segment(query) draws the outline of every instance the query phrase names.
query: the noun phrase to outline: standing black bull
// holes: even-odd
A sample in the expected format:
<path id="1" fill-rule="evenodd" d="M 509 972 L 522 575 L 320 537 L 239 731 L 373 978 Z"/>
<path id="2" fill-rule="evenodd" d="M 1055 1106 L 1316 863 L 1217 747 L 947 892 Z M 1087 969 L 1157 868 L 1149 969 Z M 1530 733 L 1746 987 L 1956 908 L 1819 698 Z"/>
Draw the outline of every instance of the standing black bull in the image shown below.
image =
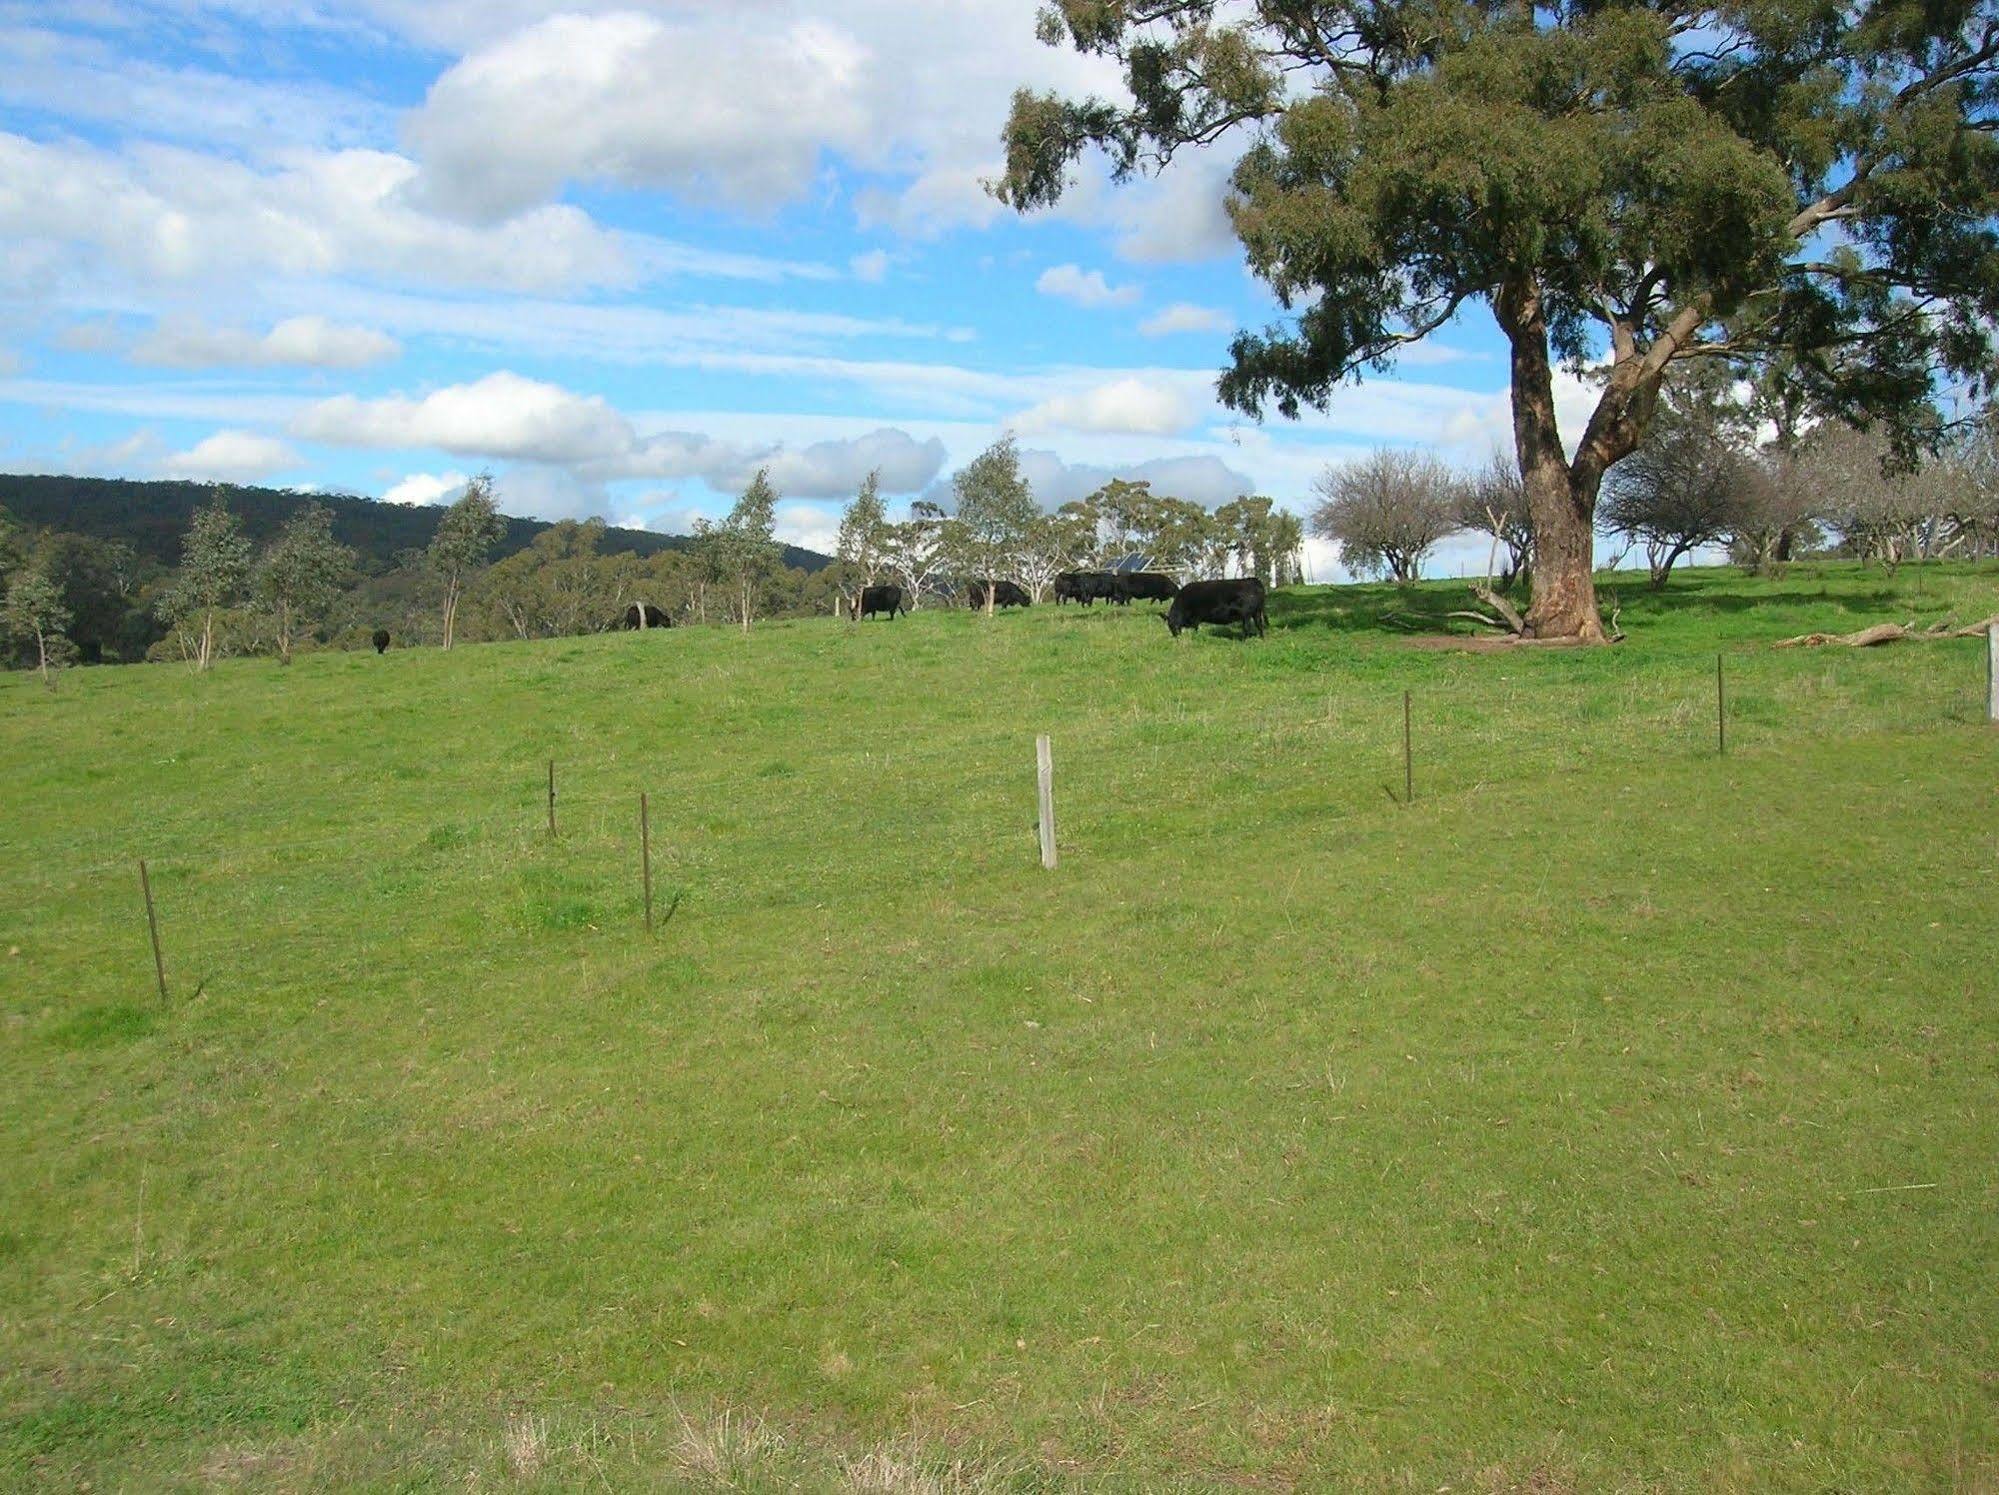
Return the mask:
<path id="1" fill-rule="evenodd" d="M 983 609 L 987 603 L 987 588 L 992 587 L 993 603 L 996 608 L 1025 607 L 1031 606 L 1031 600 L 1027 592 L 1017 584 L 1010 581 L 1001 580 L 996 582 L 974 581 L 969 588 L 969 604 L 976 609 Z"/>
<path id="2" fill-rule="evenodd" d="M 886 612 L 893 622 L 898 612 L 908 612 L 909 608 L 903 589 L 898 585 L 876 585 L 863 587 L 856 613 L 856 619 L 870 617 L 878 612 Z"/>
<path id="3" fill-rule="evenodd" d="M 1179 589 L 1165 615 L 1170 634 L 1177 637 L 1184 627 L 1197 630 L 1202 623 L 1226 624 L 1240 621 L 1246 639 L 1253 628 L 1260 635 L 1267 631 L 1265 587 L 1258 578 L 1190 582 Z"/>
<path id="4" fill-rule="evenodd" d="M 1058 604 L 1074 599 L 1086 607 L 1100 599 L 1116 600 L 1117 594 L 1117 581 L 1112 573 L 1099 571 L 1062 573 L 1054 580 L 1053 597 Z"/>
<path id="5" fill-rule="evenodd" d="M 371 642 L 379 654 L 385 653 L 391 642 L 391 635 L 387 629 L 377 629 L 372 636 Z"/>
<path id="6" fill-rule="evenodd" d="M 1180 589 L 1168 575 L 1149 572 L 1118 573 L 1115 579 L 1117 590 L 1116 600 L 1123 602 L 1142 600 L 1171 601 Z"/>

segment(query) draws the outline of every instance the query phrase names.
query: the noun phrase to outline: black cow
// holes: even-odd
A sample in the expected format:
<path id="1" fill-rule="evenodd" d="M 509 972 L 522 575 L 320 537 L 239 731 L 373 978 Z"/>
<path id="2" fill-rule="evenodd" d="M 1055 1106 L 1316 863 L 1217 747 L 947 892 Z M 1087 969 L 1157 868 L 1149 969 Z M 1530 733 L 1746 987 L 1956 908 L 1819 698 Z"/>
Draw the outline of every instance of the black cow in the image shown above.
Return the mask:
<path id="1" fill-rule="evenodd" d="M 1124 602 L 1139 600 L 1171 601 L 1180 589 L 1172 578 L 1164 574 L 1147 572 L 1119 573 L 1116 579 L 1119 594 L 1117 600 Z"/>
<path id="2" fill-rule="evenodd" d="M 1202 623 L 1226 624 L 1240 621 L 1246 639 L 1253 628 L 1260 635 L 1267 631 L 1265 587 L 1258 578 L 1190 582 L 1178 590 L 1164 616 L 1171 633 L 1176 638 L 1185 627 L 1197 631 Z"/>
<path id="3" fill-rule="evenodd" d="M 1031 600 L 1027 592 L 1017 584 L 1010 581 L 1001 580 L 996 582 L 978 581 L 971 583 L 969 591 L 970 605 L 977 610 L 986 607 L 988 585 L 992 588 L 994 606 L 998 608 L 1027 607 L 1031 605 Z"/>
<path id="4" fill-rule="evenodd" d="M 878 612 L 886 612 L 893 621 L 899 612 L 909 612 L 904 590 L 898 585 L 877 585 L 863 587 L 856 618 L 867 618 Z"/>
<path id="5" fill-rule="evenodd" d="M 371 642 L 379 654 L 385 653 L 391 642 L 391 636 L 388 630 L 382 629 L 377 629 L 372 636 Z"/>
<path id="6" fill-rule="evenodd" d="M 1099 571 L 1061 573 L 1054 582 L 1053 594 L 1058 605 L 1067 600 L 1075 600 L 1087 608 L 1097 599 L 1116 599 L 1116 579 L 1112 573 Z"/>
<path id="7" fill-rule="evenodd" d="M 673 626 L 670 614 L 648 602 L 635 602 L 627 608 L 622 620 L 622 628 L 629 630 L 636 630 L 656 628 L 665 628 Z"/>

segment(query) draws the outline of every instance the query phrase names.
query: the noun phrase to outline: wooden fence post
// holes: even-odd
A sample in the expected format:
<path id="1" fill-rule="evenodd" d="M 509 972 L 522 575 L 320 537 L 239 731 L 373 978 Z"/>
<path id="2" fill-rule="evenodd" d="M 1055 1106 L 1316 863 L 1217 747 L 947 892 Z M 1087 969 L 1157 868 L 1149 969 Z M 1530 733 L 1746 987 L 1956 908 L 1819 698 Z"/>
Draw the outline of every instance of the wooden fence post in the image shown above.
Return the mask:
<path id="1" fill-rule="evenodd" d="M 1999 725 L 1999 621 L 1995 621 L 1987 627 L 1988 649 L 1987 653 L 1988 671 L 1988 721 Z"/>
<path id="2" fill-rule="evenodd" d="M 163 1002 L 169 999 L 156 916 L 146 861 L 142 857 L 138 863 L 159 993 Z"/>
<path id="3" fill-rule="evenodd" d="M 1039 837 L 1041 860 L 1044 869 L 1055 869 L 1057 861 L 1053 790 L 1052 748 L 1049 736 L 1043 733 L 1036 738 Z"/>
<path id="4" fill-rule="evenodd" d="M 1718 755 L 1726 755 L 1726 703 L 1723 655 L 1718 652 L 1716 658 L 1715 673 L 1717 712 L 1717 745 Z"/>
<path id="5" fill-rule="evenodd" d="M 1405 805 L 1413 802 L 1413 768 L 1411 691 L 1404 690 L 1404 717 Z"/>
<path id="6" fill-rule="evenodd" d="M 653 933 L 653 908 L 649 842 L 649 816 L 648 795 L 642 791 L 640 824 L 641 838 L 643 891 L 646 929 L 649 936 Z"/>

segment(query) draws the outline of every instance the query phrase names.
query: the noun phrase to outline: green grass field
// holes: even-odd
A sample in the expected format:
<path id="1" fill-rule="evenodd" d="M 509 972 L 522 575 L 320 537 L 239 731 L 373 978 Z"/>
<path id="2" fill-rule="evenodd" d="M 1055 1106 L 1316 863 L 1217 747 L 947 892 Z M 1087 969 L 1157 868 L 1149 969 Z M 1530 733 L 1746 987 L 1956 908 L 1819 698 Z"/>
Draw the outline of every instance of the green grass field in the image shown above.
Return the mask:
<path id="1" fill-rule="evenodd" d="M 1983 640 L 1772 652 L 1785 634 L 1999 610 L 1999 569 L 1798 567 L 1781 583 L 1692 571 L 1662 597 L 1619 583 L 1629 641 L 1614 650 L 1441 651 L 1381 625 L 1384 610 L 1451 606 L 1453 587 L 1304 589 L 1277 597 L 1268 639 L 1169 638 L 1151 609 L 776 624 L 433 651 L 71 672 L 53 697 L 24 674 L 0 682 L 0 1487 L 597 1488 L 1848 1490 L 1999 1488 L 1999 733 L 1983 723 Z M 1061 867 L 1037 864 L 1033 734 L 1054 737 Z M 157 997 L 135 862 L 150 859 L 172 998 Z M 650 808 L 661 928 L 642 929 L 636 800 Z M 1415 803 L 1400 796 L 1403 690 L 1413 697 Z M 1727 653 L 1729 753 L 1715 753 L 1715 653 Z M 547 759 L 558 760 L 560 836 L 545 834 Z"/>

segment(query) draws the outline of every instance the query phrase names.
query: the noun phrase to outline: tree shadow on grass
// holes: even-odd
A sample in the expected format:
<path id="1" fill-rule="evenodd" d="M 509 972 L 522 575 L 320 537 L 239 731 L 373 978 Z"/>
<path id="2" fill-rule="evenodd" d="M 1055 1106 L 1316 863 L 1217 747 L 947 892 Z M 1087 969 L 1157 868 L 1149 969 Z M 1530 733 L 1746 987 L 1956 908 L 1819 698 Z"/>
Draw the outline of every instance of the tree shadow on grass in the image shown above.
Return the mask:
<path id="1" fill-rule="evenodd" d="M 1759 593 L 1710 590 L 1706 585 L 1669 582 L 1665 590 L 1655 590 L 1641 580 L 1637 587 L 1622 591 L 1628 612 L 1668 613 L 1695 610 L 1725 613 L 1802 608 L 1833 609 L 1848 613 L 1875 616 L 1899 606 L 1906 607 L 1911 599 L 1889 587 L 1862 592 L 1835 592 L 1822 585 L 1815 590 L 1772 590 Z"/>
<path id="2" fill-rule="evenodd" d="M 1426 582 L 1410 586 L 1376 583 L 1278 590 L 1270 594 L 1267 608 L 1272 631 L 1319 629 L 1355 633 L 1378 633 L 1389 637 L 1416 634 L 1480 634 L 1490 632 L 1468 619 L 1449 619 L 1444 614 L 1457 609 L 1483 609 L 1467 585 L 1457 582 Z"/>

